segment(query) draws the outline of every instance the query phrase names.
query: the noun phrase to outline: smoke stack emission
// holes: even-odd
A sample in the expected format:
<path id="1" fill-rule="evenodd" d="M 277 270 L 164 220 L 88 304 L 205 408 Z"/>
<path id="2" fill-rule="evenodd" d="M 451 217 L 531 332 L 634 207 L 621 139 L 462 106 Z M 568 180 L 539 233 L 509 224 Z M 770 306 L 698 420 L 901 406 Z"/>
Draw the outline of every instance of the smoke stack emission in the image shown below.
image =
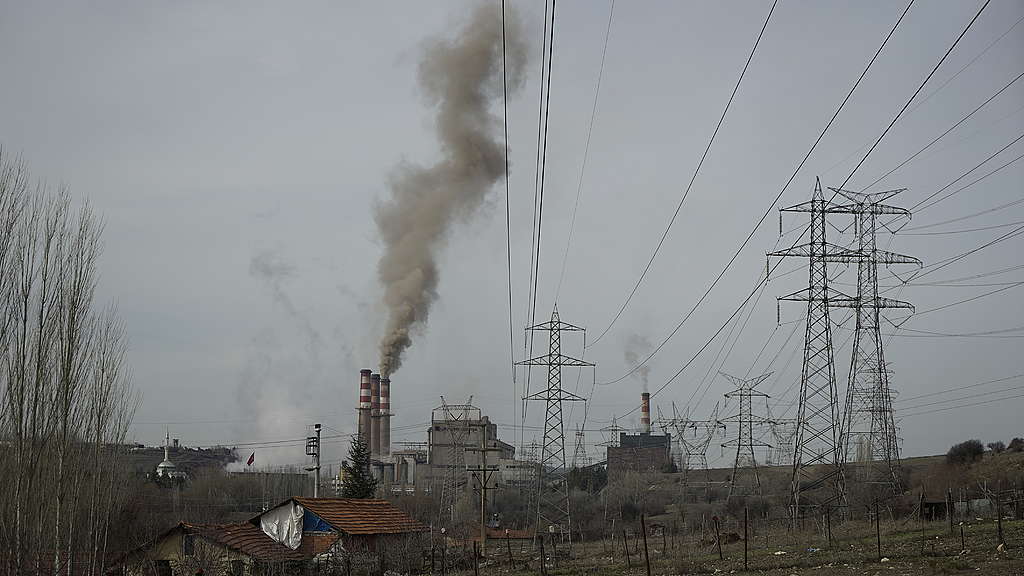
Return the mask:
<path id="1" fill-rule="evenodd" d="M 377 272 L 383 287 L 383 298 L 387 313 L 385 332 L 380 343 L 380 370 L 383 375 L 392 375 L 401 367 L 403 355 L 411 344 L 411 331 L 424 325 L 437 295 L 439 276 L 437 257 L 455 220 L 473 216 L 493 186 L 504 177 L 505 161 L 500 118 L 490 112 L 491 104 L 500 104 L 503 93 L 502 18 L 497 3 L 480 3 L 455 38 L 434 40 L 425 47 L 418 70 L 420 90 L 436 110 L 434 126 L 442 158 L 433 166 L 399 165 L 390 177 L 389 196 L 377 207 L 375 219 L 384 247 Z M 505 58 L 508 92 L 512 92 L 521 85 L 527 50 L 521 37 L 519 21 L 515 14 L 506 14 Z"/>
<path id="2" fill-rule="evenodd" d="M 641 396 L 642 405 L 641 406 L 641 426 L 643 432 L 649 434 L 651 431 L 650 408 L 650 393 L 644 391 Z"/>
<path id="3" fill-rule="evenodd" d="M 380 374 L 374 373 L 370 375 L 371 389 L 371 419 L 370 449 L 371 459 L 380 460 L 380 442 L 381 438 L 380 427 L 381 422 L 380 413 Z"/>
<path id="4" fill-rule="evenodd" d="M 646 355 L 648 351 L 652 348 L 650 341 L 646 338 L 637 334 L 632 334 L 627 341 L 624 355 L 627 366 L 631 368 L 639 364 L 642 360 L 641 355 Z M 641 381 L 643 393 L 648 392 L 648 382 L 650 371 L 650 367 L 648 363 L 638 367 L 632 373 L 634 377 Z"/>

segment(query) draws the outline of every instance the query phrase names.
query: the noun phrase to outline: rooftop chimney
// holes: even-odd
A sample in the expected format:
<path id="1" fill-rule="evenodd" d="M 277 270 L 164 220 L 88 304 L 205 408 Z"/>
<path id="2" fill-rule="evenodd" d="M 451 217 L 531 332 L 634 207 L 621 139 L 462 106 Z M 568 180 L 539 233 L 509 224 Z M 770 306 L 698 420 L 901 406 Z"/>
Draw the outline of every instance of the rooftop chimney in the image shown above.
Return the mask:
<path id="1" fill-rule="evenodd" d="M 641 422 L 642 432 L 648 434 L 651 432 L 650 407 L 650 394 L 647 392 L 643 392 L 641 398 Z"/>
<path id="2" fill-rule="evenodd" d="M 381 423 L 380 412 L 380 388 L 381 378 L 379 374 L 375 373 L 370 375 L 371 387 L 371 417 L 370 452 L 372 460 L 379 460 L 381 452 L 381 444 L 380 427 Z"/>
<path id="3" fill-rule="evenodd" d="M 359 393 L 358 416 L 358 432 L 362 437 L 364 442 L 369 446 L 371 442 L 371 420 L 370 416 L 371 412 L 371 369 L 364 369 L 360 371 Z"/>

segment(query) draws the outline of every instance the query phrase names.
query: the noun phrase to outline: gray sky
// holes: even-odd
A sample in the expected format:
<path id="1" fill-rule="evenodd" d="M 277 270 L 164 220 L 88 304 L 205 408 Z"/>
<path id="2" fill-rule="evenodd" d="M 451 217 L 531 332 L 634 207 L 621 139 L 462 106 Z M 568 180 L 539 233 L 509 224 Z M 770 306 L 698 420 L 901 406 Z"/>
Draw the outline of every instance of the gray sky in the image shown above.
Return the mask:
<path id="1" fill-rule="evenodd" d="M 116 302 L 129 325 L 135 382 L 145 396 L 132 436 L 145 443 L 159 443 L 166 425 L 189 446 L 300 438 L 313 420 L 345 433 L 354 430 L 358 369 L 375 364 L 383 319 L 374 267 L 381 250 L 370 215 L 396 162 L 428 163 L 437 158 L 431 112 L 415 85 L 418 58 L 425 39 L 453 34 L 470 3 L 380 2 L 349 3 L 3 2 L 0 21 L 0 144 L 23 155 L 36 175 L 93 202 L 106 221 L 101 297 Z M 617 3 L 576 225 L 558 305 L 562 318 L 600 334 L 637 279 L 698 161 L 770 5 L 766 2 Z M 705 289 L 774 198 L 904 7 L 895 3 L 781 1 L 701 173 L 652 270 L 612 332 L 587 351 L 600 383 L 624 374 L 629 343 L 660 343 Z M 394 440 L 424 440 L 423 427 L 440 394 L 461 403 L 470 393 L 510 442 L 523 381 L 513 388 L 509 367 L 503 190 L 498 186 L 476 218 L 458 223 L 441 258 L 440 300 L 393 381 Z M 782 199 L 784 206 L 805 201 L 818 174 L 824 185 L 838 185 L 902 106 L 977 10 L 978 2 L 942 1 L 916 4 L 831 130 Z M 558 2 L 538 311 L 542 320 L 552 308 L 579 177 L 609 5 L 579 0 Z M 1020 338 L 930 338 L 900 333 L 886 350 L 903 414 L 950 406 L 921 404 L 1024 385 L 1022 378 L 914 401 L 913 396 L 1023 373 Z M 1024 31 L 1021 24 L 897 124 L 849 184 L 858 190 L 915 152 L 1023 70 Z M 944 140 L 878 185 L 910 188 L 896 203 L 913 206 L 1021 134 L 1024 85 L 1014 85 Z M 533 53 L 525 89 L 509 103 L 514 311 L 520 359 L 528 281 L 542 3 L 512 2 L 521 14 Z M 712 296 L 650 363 L 650 388 L 657 390 L 723 322 L 751 288 L 779 234 L 773 212 Z M 990 441 L 1019 435 L 1023 397 L 954 411 L 907 417 L 901 424 L 907 454 L 936 453 L 970 436 Z M 914 319 L 904 327 L 952 334 L 1000 330 L 1024 325 L 1020 286 Z M 743 375 L 774 330 L 754 373 L 775 356 L 793 325 L 776 328 L 774 297 L 797 290 L 804 275 L 799 272 L 770 282 L 722 368 Z M 939 222 L 1021 199 L 1024 163 L 1017 163 L 915 216 L 912 226 Z M 1024 15 L 1020 1 L 994 0 L 917 100 L 932 93 Z M 981 245 L 1013 227 L 958 234 L 896 237 L 891 249 L 934 262 Z M 921 282 L 963 277 L 1021 264 L 1019 236 L 940 270 Z M 638 405 L 641 383 L 632 378 L 595 389 L 588 428 L 599 428 Z M 652 402 L 684 404 L 701 382 L 722 345 L 719 339 Z M 1000 287 L 908 286 L 900 296 L 924 311 Z M 803 335 L 800 329 L 772 367 L 779 375 L 764 386 L 782 405 L 793 400 L 800 355 L 782 370 Z M 920 232 L 963 230 L 1024 220 L 1024 207 L 1017 206 Z M 302 462 L 302 446 L 256 449 L 261 462 Z M 694 412 L 706 414 L 728 387 L 716 378 Z M 1020 142 L 960 183 L 967 183 L 1021 154 Z M 836 352 L 840 389 L 845 387 L 849 345 Z M 990 284 L 1022 280 L 1018 271 L 963 283 Z M 782 322 L 801 317 L 800 305 L 783 304 Z M 951 403 L 962 404 L 1015 395 L 1013 390 Z M 566 351 L 579 355 L 583 341 L 565 338 Z M 526 424 L 540 425 L 540 406 L 532 406 Z M 333 441 L 330 457 L 339 459 L 344 444 Z M 806 223 L 790 215 L 785 228 Z M 587 373 L 579 393 L 591 392 Z M 850 334 L 839 328 L 837 346 Z M 806 264 L 790 261 L 779 272 Z M 838 282 L 854 282 L 851 269 Z"/>

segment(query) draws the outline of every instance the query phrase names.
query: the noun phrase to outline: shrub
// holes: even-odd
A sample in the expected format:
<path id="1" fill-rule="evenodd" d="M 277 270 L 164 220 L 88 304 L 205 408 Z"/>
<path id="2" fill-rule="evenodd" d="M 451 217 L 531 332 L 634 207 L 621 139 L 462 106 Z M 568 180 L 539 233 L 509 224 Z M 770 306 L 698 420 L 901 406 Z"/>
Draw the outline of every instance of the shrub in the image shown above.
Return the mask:
<path id="1" fill-rule="evenodd" d="M 976 439 L 972 439 L 952 446 L 947 453 L 946 458 L 948 464 L 968 464 L 980 458 L 984 452 L 984 447 L 980 441 Z"/>
<path id="2" fill-rule="evenodd" d="M 1002 452 L 1006 449 L 1006 445 L 1001 441 L 998 441 L 987 444 L 987 446 L 993 453 L 997 454 Z"/>
<path id="3" fill-rule="evenodd" d="M 1009 451 L 1014 452 L 1024 452 L 1024 438 L 1017 437 L 1012 439 L 1008 447 Z"/>

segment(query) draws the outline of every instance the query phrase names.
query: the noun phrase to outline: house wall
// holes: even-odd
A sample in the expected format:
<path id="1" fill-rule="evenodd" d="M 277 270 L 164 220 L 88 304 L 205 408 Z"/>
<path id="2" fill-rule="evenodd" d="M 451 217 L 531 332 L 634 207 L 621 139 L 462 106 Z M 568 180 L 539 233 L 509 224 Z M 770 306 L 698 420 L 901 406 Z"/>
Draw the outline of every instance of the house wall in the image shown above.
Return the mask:
<path id="1" fill-rule="evenodd" d="M 131 576 L 150 576 L 158 573 L 157 566 L 160 561 L 169 561 L 172 576 L 193 576 L 201 567 L 207 575 L 234 575 L 232 569 L 239 567 L 235 562 L 241 562 L 242 575 L 254 574 L 252 558 L 215 544 L 196 536 L 193 542 L 193 550 L 190 556 L 184 556 L 184 533 L 179 531 L 170 534 L 146 550 L 135 555 L 124 563 L 125 569 L 124 574 Z"/>

